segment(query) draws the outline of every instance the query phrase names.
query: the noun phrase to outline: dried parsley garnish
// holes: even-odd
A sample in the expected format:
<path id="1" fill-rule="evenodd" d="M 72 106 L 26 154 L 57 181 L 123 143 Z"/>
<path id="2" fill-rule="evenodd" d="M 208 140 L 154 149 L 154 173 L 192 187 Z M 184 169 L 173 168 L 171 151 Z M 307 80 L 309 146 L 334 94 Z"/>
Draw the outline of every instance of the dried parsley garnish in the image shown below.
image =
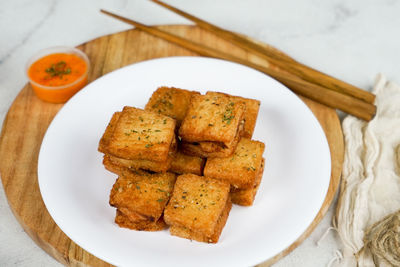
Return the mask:
<path id="1" fill-rule="evenodd" d="M 62 79 L 63 75 L 67 75 L 71 73 L 71 70 L 67 65 L 65 61 L 59 61 L 58 63 L 54 64 L 53 64 L 48 68 L 44 71 L 49 74 L 50 74 L 51 77 L 59 76 L 61 80 L 61 77 Z"/>

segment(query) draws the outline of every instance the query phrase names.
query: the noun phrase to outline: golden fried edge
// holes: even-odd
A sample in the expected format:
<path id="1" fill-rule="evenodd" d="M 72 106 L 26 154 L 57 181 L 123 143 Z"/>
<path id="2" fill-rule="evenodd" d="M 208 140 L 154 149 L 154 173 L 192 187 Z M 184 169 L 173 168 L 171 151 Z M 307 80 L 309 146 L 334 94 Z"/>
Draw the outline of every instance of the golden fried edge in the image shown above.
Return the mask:
<path id="1" fill-rule="evenodd" d="M 185 174 L 178 177 L 174 187 L 174 190 L 167 206 L 164 211 L 164 219 L 168 225 L 172 225 L 186 227 L 191 227 L 191 230 L 202 232 L 207 235 L 211 235 L 214 231 L 216 223 L 226 204 L 226 200 L 229 196 L 230 187 L 228 183 L 214 179 L 190 174 Z M 205 219 L 204 214 L 209 214 L 207 219 Z M 196 224 L 193 224 L 193 220 L 196 220 Z M 207 207 L 202 208 L 205 204 Z"/>
<path id="2" fill-rule="evenodd" d="M 238 145 L 237 150 L 234 152 L 232 157 L 218 158 L 208 158 L 205 165 L 203 172 L 205 176 L 221 180 L 228 182 L 232 185 L 237 188 L 244 189 L 252 188 L 262 161 L 262 156 L 265 148 L 265 144 L 259 141 L 242 138 Z M 258 164 L 254 166 L 250 166 L 246 169 L 242 167 L 243 162 L 246 162 L 245 159 L 238 158 L 236 155 L 238 153 L 239 147 L 248 146 L 249 142 L 251 146 L 257 145 L 253 152 L 251 149 L 248 153 L 247 160 L 254 161 Z M 249 159 L 251 154 L 253 154 L 257 157 Z"/>
<path id="3" fill-rule="evenodd" d="M 185 227 L 172 225 L 170 228 L 170 234 L 176 236 L 184 238 L 191 240 L 195 240 L 200 242 L 213 243 L 217 243 L 224 227 L 227 221 L 232 205 L 230 198 L 228 198 L 225 207 L 222 212 L 215 226 L 213 234 L 209 236 L 205 235 L 202 233 L 197 231 L 193 231 Z"/>
<path id="4" fill-rule="evenodd" d="M 174 158 L 171 163 L 169 171 L 179 174 L 191 173 L 194 174 L 201 176 L 202 174 L 205 162 L 205 159 L 195 156 L 190 156 L 183 153 L 178 150 L 178 152 L 176 153 Z"/>
<path id="5" fill-rule="evenodd" d="M 177 122 L 177 127 L 179 127 L 185 115 L 190 104 L 191 97 L 194 95 L 199 95 L 200 93 L 196 91 L 192 91 L 175 87 L 171 87 L 161 86 L 157 90 L 153 92 L 150 98 L 145 107 L 145 110 L 148 110 L 174 118 Z"/>
<path id="6" fill-rule="evenodd" d="M 238 132 L 238 129 L 243 120 L 246 106 L 244 102 L 238 101 L 229 97 L 222 96 L 218 96 L 220 101 L 213 105 L 214 102 L 210 100 L 204 95 L 194 95 L 191 102 L 186 115 L 179 130 L 179 135 L 182 140 L 186 142 L 200 142 L 204 141 L 209 142 L 217 142 L 229 147 Z M 217 119 L 214 115 L 215 112 L 220 112 L 218 116 L 225 119 Z M 227 105 L 226 102 L 232 103 L 232 106 Z M 208 105 L 207 107 L 203 107 L 203 105 Z"/>
<path id="7" fill-rule="evenodd" d="M 245 189 L 241 189 L 235 188 L 231 186 L 230 196 L 231 196 L 232 203 L 235 204 L 243 206 L 250 206 L 254 203 L 255 197 L 258 191 L 262 178 L 264 169 L 265 159 L 263 158 L 261 166 L 257 175 L 257 177 L 253 188 Z"/>
<path id="8" fill-rule="evenodd" d="M 171 145 L 175 136 L 175 129 L 176 121 L 170 117 L 131 107 L 125 106 L 119 117 L 112 134 L 109 138 L 107 146 L 103 148 L 104 153 L 113 155 L 120 158 L 129 159 L 140 159 L 160 162 L 166 160 L 170 151 Z M 168 140 L 165 142 L 156 142 L 157 139 L 163 139 Z M 136 118 L 133 120 L 129 120 L 132 118 Z M 152 125 L 147 125 L 148 122 Z"/>
<path id="9" fill-rule="evenodd" d="M 244 125 L 243 137 L 249 138 L 253 138 L 252 137 L 255 127 L 258 115 L 260 106 L 260 101 L 255 99 L 246 98 L 239 96 L 230 95 L 225 93 L 208 91 L 205 95 L 218 95 L 220 94 L 225 95 L 239 99 L 245 102 L 246 106 L 246 111 L 244 115 L 245 124 Z"/>
<path id="10" fill-rule="evenodd" d="M 118 209 L 125 208 L 125 212 L 128 210 L 144 217 L 151 221 L 157 220 L 162 214 L 168 202 L 173 190 L 173 185 L 169 186 L 170 184 L 174 184 L 176 179 L 176 175 L 172 173 L 153 173 L 153 174 L 143 171 L 132 171 L 123 171 L 114 184 L 110 193 L 109 204 Z"/>
<path id="11" fill-rule="evenodd" d="M 153 222 L 149 221 L 134 222 L 130 221 L 128 217 L 120 211 L 117 209 L 116 213 L 115 222 L 119 227 L 126 228 L 133 230 L 142 231 L 160 231 L 166 229 L 167 227 L 162 217 L 160 217 L 158 221 Z"/>

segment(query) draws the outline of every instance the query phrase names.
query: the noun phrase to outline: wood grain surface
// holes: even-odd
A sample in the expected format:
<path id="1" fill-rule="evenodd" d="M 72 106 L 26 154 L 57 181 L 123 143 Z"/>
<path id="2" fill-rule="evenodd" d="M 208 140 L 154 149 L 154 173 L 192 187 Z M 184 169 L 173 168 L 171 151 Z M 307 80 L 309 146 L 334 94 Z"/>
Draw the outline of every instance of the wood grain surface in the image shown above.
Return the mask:
<path id="1" fill-rule="evenodd" d="M 38 99 L 34 94 L 30 86 L 26 85 L 18 95 L 10 108 L 4 121 L 0 139 L 0 173 L 4 189 L 10 206 L 16 218 L 32 239 L 49 254 L 64 265 L 73 266 L 109 266 L 111 265 L 95 257 L 81 248 L 68 238 L 57 226 L 46 209 L 40 194 L 38 185 L 37 168 L 38 155 L 43 137 L 54 116 L 63 104 L 49 104 Z M 89 75 L 89 82 L 111 71 L 133 63 L 154 58 L 173 56 L 196 56 L 196 54 L 137 30 L 131 30 L 94 39 L 78 47 L 88 55 L 92 65 Z M 330 146 L 332 162 L 332 172 L 329 189 L 322 207 L 313 222 L 303 234 L 289 247 L 274 257 L 263 263 L 259 266 L 268 266 L 282 258 L 299 245 L 314 229 L 326 213 L 333 200 L 339 184 L 342 166 L 344 146 L 340 122 L 335 110 L 309 100 L 302 97 L 304 102 L 308 105 L 320 122 L 326 134 Z M 228 51 L 236 56 L 249 59 L 259 64 L 269 64 L 262 59 L 249 55 L 243 50 L 223 41 L 217 37 L 194 26 L 161 26 L 160 28 L 199 42 L 205 43 L 217 49 Z"/>

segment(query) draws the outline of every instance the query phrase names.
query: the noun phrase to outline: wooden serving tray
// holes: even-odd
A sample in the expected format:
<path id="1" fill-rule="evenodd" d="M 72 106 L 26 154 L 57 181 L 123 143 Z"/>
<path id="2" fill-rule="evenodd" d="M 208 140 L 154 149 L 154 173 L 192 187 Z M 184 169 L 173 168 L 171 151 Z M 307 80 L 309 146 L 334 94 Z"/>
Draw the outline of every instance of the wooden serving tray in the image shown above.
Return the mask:
<path id="1" fill-rule="evenodd" d="M 21 225 L 33 240 L 48 253 L 61 263 L 70 266 L 109 266 L 111 265 L 97 258 L 81 248 L 68 238 L 57 226 L 46 209 L 41 196 L 38 185 L 37 169 L 38 155 L 43 137 L 54 116 L 63 104 L 49 104 L 38 99 L 34 94 L 30 85 L 26 85 L 21 91 L 11 106 L 5 119 L 0 137 L 0 172 L 3 185 L 10 207 Z M 133 63 L 154 58 L 173 56 L 197 56 L 192 52 L 134 29 L 98 38 L 78 47 L 87 54 L 91 62 L 92 67 L 89 74 L 89 82 L 111 71 Z M 314 229 L 326 213 L 334 197 L 339 184 L 343 160 L 344 147 L 341 126 L 335 110 L 309 100 L 302 98 L 318 119 L 324 130 L 329 143 L 332 161 L 332 171 L 329 189 L 324 202 L 318 214 L 308 228 L 291 246 L 261 265 L 266 266 L 270 265 L 286 255 L 300 244 Z M 255 57 L 250 56 L 244 51 L 197 27 L 180 25 L 176 26 L 163 26 L 159 28 L 231 53 L 239 57 L 250 58 L 253 62 L 268 64 Z"/>

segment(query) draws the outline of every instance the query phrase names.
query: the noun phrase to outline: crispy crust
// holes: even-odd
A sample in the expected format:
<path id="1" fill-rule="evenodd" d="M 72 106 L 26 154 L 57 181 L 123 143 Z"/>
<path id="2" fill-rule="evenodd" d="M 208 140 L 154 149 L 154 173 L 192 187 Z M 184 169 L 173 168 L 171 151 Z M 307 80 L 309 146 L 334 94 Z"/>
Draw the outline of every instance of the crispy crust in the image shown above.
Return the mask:
<path id="1" fill-rule="evenodd" d="M 216 142 L 221 143 L 228 147 L 234 140 L 237 134 L 240 123 L 242 122 L 246 107 L 244 102 L 233 98 L 222 95 L 212 96 L 198 95 L 194 95 L 192 99 L 186 115 L 179 130 L 179 134 L 183 141 L 191 143 L 204 141 L 209 142 Z"/>
<path id="2" fill-rule="evenodd" d="M 104 155 L 103 158 L 103 164 L 106 170 L 107 170 L 118 175 L 122 175 L 124 172 L 128 172 L 129 170 L 129 168 L 116 164 L 111 161 L 109 156 L 108 155 Z"/>
<path id="3" fill-rule="evenodd" d="M 263 158 L 261 166 L 257 175 L 255 183 L 253 188 L 245 189 L 240 189 L 232 187 L 231 188 L 230 194 L 232 202 L 232 203 L 243 206 L 251 206 L 253 203 L 257 192 L 260 185 L 263 174 L 264 168 L 264 164 L 265 160 Z"/>
<path id="4" fill-rule="evenodd" d="M 203 169 L 205 163 L 205 159 L 199 157 L 186 155 L 179 151 L 175 154 L 175 156 L 173 160 L 172 159 L 171 165 L 169 171 L 179 174 L 190 173 L 198 175 L 202 175 Z"/>
<path id="5" fill-rule="evenodd" d="M 114 131 L 116 125 L 119 119 L 121 112 L 115 112 L 112 116 L 112 117 L 106 128 L 104 133 L 101 139 L 100 140 L 98 148 L 98 151 L 106 154 L 107 148 L 110 140 Z"/>
<path id="6" fill-rule="evenodd" d="M 227 146 L 217 142 L 201 142 L 195 143 L 181 142 L 180 147 L 183 153 L 191 156 L 195 156 L 205 158 L 212 158 L 216 157 L 219 158 L 223 158 L 231 156 L 234 152 L 237 146 L 242 134 L 243 128 L 243 123 L 241 123 L 237 133 L 234 140 Z"/>
<path id="7" fill-rule="evenodd" d="M 121 227 L 139 231 L 159 231 L 164 230 L 167 226 L 164 221 L 162 217 L 156 221 L 154 222 L 150 221 L 146 221 L 134 222 L 130 221 L 128 217 L 123 213 L 121 211 L 117 210 L 116 212 L 115 223 L 119 225 Z"/>
<path id="8" fill-rule="evenodd" d="M 209 236 L 205 235 L 201 232 L 195 231 L 193 231 L 185 227 L 179 226 L 172 226 L 170 227 L 170 231 L 171 235 L 177 236 L 201 242 L 212 243 L 217 243 L 219 239 L 221 233 L 225 225 L 229 215 L 232 205 L 232 201 L 231 203 L 230 198 L 228 198 L 225 207 L 222 212 L 220 216 L 214 229 L 214 233 Z"/>
<path id="9" fill-rule="evenodd" d="M 245 124 L 244 125 L 243 137 L 249 138 L 251 139 L 253 134 L 259 112 L 260 102 L 259 100 L 252 99 L 240 97 L 241 96 L 230 96 L 236 98 L 246 103 L 246 111 L 244 115 Z M 217 92 L 207 92 L 206 95 L 216 95 L 220 94 L 229 96 L 228 94 Z"/>
<path id="10" fill-rule="evenodd" d="M 191 142 L 182 141 L 182 151 L 188 155 L 201 157 L 205 158 L 220 157 L 228 157 L 233 154 L 238 142 L 243 134 L 245 122 L 243 118 L 239 123 L 239 127 L 237 128 L 236 133 L 234 139 L 227 143 L 216 141 L 204 141 L 189 143 Z M 211 95 L 203 101 L 208 102 L 213 101 L 215 102 L 211 102 L 211 105 L 215 106 L 213 103 L 220 105 L 221 99 L 227 99 L 225 98 L 233 99 L 237 99 L 231 103 L 244 103 L 242 98 L 237 97 L 233 98 L 228 95 L 220 93 L 216 93 Z M 220 111 L 215 112 L 220 114 Z M 243 117 L 244 119 L 245 114 L 244 112 Z M 223 127 L 227 125 L 222 125 Z"/>
<path id="11" fill-rule="evenodd" d="M 208 237 L 210 237 L 214 232 L 219 218 L 226 205 L 229 194 L 230 187 L 229 184 L 221 181 L 191 174 L 185 174 L 178 177 L 174 189 L 172 196 L 164 212 L 164 218 L 167 224 L 176 226 L 185 227 L 193 231 L 201 233 Z"/>
<path id="12" fill-rule="evenodd" d="M 263 143 L 258 141 L 254 141 L 246 138 L 242 138 L 239 143 L 234 153 L 231 157 L 223 158 L 209 158 L 206 163 L 204 170 L 204 174 L 205 176 L 225 181 L 237 188 L 244 189 L 253 187 L 262 162 L 262 157 L 265 147 Z"/>
<path id="13" fill-rule="evenodd" d="M 186 90 L 172 87 L 159 87 L 152 95 L 145 107 L 145 110 L 148 110 L 174 118 L 177 122 L 178 128 L 186 114 L 187 110 L 189 106 L 192 95 L 199 94 L 199 92 Z"/>
<path id="14" fill-rule="evenodd" d="M 126 214 L 126 210 L 137 213 L 151 221 L 155 221 L 160 218 L 172 192 L 176 177 L 176 175 L 168 172 L 164 173 L 156 173 L 152 174 L 142 171 L 126 171 L 118 178 L 111 191 L 110 196 L 110 205 L 115 207 L 118 209 L 123 209 Z"/>
<path id="15" fill-rule="evenodd" d="M 233 154 L 234 150 L 236 147 L 233 146 L 229 148 L 223 148 L 219 146 L 215 151 L 211 152 L 204 151 L 201 147 L 205 147 L 198 144 L 197 144 L 182 142 L 181 147 L 182 152 L 187 155 L 192 156 L 203 158 L 225 157 L 228 157 Z"/>
<path id="16" fill-rule="evenodd" d="M 129 160 L 116 157 L 109 155 L 105 155 L 104 158 L 108 158 L 108 162 L 109 162 L 114 165 L 119 167 L 123 167 L 134 170 L 142 169 L 143 170 L 147 170 L 155 172 L 166 172 L 170 167 L 173 160 L 173 156 L 169 156 L 165 162 L 155 162 L 147 160 Z M 104 159 L 103 162 L 104 164 Z"/>
<path id="17" fill-rule="evenodd" d="M 107 128 L 99 145 L 99 150 L 106 154 L 110 154 L 117 157 L 127 159 L 137 159 L 155 161 L 159 162 L 166 161 L 174 138 L 175 120 L 169 117 L 151 112 L 131 107 L 124 107 L 123 111 L 120 113 L 117 121 Z M 110 134 L 112 128 L 114 131 Z"/>
<path id="18" fill-rule="evenodd" d="M 177 148 L 176 141 L 175 137 L 172 144 L 171 143 L 172 148 L 170 150 L 167 160 L 164 162 L 155 162 L 147 160 L 131 160 L 119 158 L 108 154 L 103 155 L 103 164 L 107 170 L 108 170 L 119 175 L 124 171 L 129 170 L 146 170 L 154 172 L 166 172 L 170 167 L 171 163 L 175 157 L 174 155 Z"/>
<path id="19" fill-rule="evenodd" d="M 153 222 L 146 217 L 138 213 L 127 208 L 121 207 L 117 210 L 122 213 L 123 213 L 124 216 L 127 217 L 128 220 L 134 223 L 143 222 Z"/>

